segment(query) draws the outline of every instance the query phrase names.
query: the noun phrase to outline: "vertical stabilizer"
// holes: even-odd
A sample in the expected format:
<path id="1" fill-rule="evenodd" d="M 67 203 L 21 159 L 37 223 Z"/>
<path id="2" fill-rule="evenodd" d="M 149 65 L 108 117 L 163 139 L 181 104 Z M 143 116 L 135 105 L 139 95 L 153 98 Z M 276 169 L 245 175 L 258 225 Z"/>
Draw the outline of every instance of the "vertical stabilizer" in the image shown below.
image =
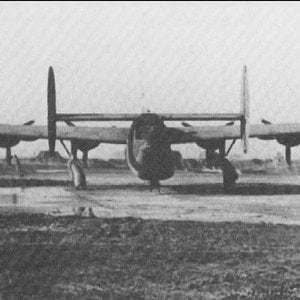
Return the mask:
<path id="1" fill-rule="evenodd" d="M 241 138 L 243 145 L 243 149 L 244 153 L 247 153 L 249 149 L 249 94 L 248 85 L 247 72 L 247 68 L 245 65 L 243 69 L 242 80 L 242 93 L 241 98 L 242 102 L 241 104 L 242 108 L 241 115 L 242 113 L 241 122 Z"/>
<path id="2" fill-rule="evenodd" d="M 55 81 L 54 72 L 52 67 L 49 68 L 48 77 L 48 85 L 47 94 L 48 114 L 48 133 L 49 153 L 52 158 L 54 155 L 55 150 L 56 132 L 56 98 Z"/>

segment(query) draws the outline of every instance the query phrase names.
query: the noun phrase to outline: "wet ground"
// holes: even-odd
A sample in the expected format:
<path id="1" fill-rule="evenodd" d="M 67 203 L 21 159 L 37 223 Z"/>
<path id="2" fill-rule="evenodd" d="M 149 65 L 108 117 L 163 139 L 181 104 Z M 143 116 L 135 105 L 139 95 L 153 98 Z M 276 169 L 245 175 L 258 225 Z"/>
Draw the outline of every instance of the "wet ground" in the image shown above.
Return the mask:
<path id="1" fill-rule="evenodd" d="M 148 219 L 172 220 L 223 221 L 266 222 L 286 224 L 300 224 L 300 176 L 271 176 L 245 175 L 241 176 L 235 192 L 229 195 L 224 194 L 222 184 L 222 174 L 199 174 L 180 172 L 173 178 L 163 183 L 160 194 L 158 191 L 150 192 L 147 183 L 138 180 L 127 171 L 109 172 L 98 173 L 92 172 L 87 175 L 88 191 L 75 191 L 69 182 L 67 173 L 61 172 L 45 172 L 21 179 L 16 178 L 13 185 L 21 185 L 21 187 L 0 188 L 0 212 L 18 212 L 22 211 L 40 213 L 49 213 L 55 215 L 72 215 L 77 214 L 88 215 L 89 211 L 98 217 L 132 217 Z M 56 181 L 59 186 L 52 186 Z M 44 183 L 50 186 L 39 186 Z"/>
<path id="2" fill-rule="evenodd" d="M 163 183 L 161 193 L 155 192 L 150 193 L 146 184 L 139 181 L 126 171 L 97 173 L 92 172 L 87 175 L 88 191 L 75 191 L 67 180 L 66 172 L 41 172 L 24 178 L 0 177 L 0 185 L 9 182 L 11 187 L 0 187 L 0 299 L 300 299 L 300 177 L 290 176 L 242 176 L 233 195 L 225 195 L 222 190 L 222 179 L 220 174 L 196 174 L 181 172 L 172 179 Z M 60 182 L 58 186 L 51 186 L 54 181 Z M 40 184 L 50 184 L 46 188 Z"/>

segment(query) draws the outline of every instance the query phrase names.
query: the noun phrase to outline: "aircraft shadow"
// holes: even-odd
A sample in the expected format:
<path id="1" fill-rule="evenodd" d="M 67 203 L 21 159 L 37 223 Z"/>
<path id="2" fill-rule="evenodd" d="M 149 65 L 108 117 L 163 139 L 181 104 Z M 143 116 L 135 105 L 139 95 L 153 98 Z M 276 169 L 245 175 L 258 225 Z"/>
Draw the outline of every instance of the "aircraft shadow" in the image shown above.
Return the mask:
<path id="1" fill-rule="evenodd" d="M 46 179 L 42 179 L 24 178 L 20 177 L 22 178 L 1 178 L 0 181 L 0 187 L 30 187 L 51 186 L 69 186 L 71 185 L 71 181 L 67 180 L 62 180 Z"/>
<path id="2" fill-rule="evenodd" d="M 260 183 L 240 183 L 236 185 L 235 190 L 227 194 L 238 195 L 287 195 L 300 194 L 300 185 L 284 184 Z M 183 195 L 227 195 L 224 191 L 222 183 L 214 183 L 212 184 L 203 184 L 171 185 L 161 185 L 161 194 L 164 195 L 168 194 L 172 195 L 176 194 Z M 94 185 L 88 186 L 88 191 L 113 190 L 121 190 L 144 191 L 149 191 L 149 186 L 140 184 L 124 184 L 120 185 Z"/>
<path id="3" fill-rule="evenodd" d="M 235 190 L 228 194 L 237 195 L 287 195 L 300 194 L 300 185 L 267 183 L 237 183 Z M 200 184 L 195 184 L 161 185 L 161 195 L 207 195 L 205 196 L 214 195 L 227 195 L 224 191 L 222 183 L 212 183 L 204 184 L 198 183 Z M 50 186 L 68 186 L 72 188 L 71 182 L 66 180 L 44 180 L 32 179 L 28 180 L 24 179 L 0 179 L 0 187 L 27 187 Z M 141 183 L 119 184 L 107 184 L 99 185 L 95 184 L 90 186 L 88 182 L 88 191 L 111 191 L 115 190 L 134 191 L 145 192 L 149 191 L 149 185 Z M 154 190 L 155 194 L 158 190 Z"/>

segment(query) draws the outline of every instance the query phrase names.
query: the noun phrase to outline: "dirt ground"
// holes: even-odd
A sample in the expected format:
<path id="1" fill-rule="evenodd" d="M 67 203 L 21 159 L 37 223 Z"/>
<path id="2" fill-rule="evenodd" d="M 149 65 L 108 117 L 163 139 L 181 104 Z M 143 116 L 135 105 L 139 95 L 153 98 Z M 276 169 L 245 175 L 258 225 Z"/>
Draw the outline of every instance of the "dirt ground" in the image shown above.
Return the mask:
<path id="1" fill-rule="evenodd" d="M 130 217 L 146 219 L 213 222 L 237 222 L 258 223 L 263 222 L 277 224 L 300 225 L 300 176 L 286 176 L 246 175 L 240 176 L 235 192 L 231 194 L 224 194 L 222 183 L 222 176 L 218 174 L 198 174 L 179 172 L 171 179 L 162 183 L 161 191 L 149 192 L 149 186 L 147 182 L 140 181 L 127 171 L 119 172 L 103 172 L 87 173 L 88 190 L 75 190 L 66 179 L 68 175 L 64 172 L 47 172 L 24 178 L 20 178 L 0 176 L 0 183 L 8 186 L 0 188 L 0 213 L 12 213 L 19 212 L 51 214 L 55 216 L 75 215 L 79 209 L 92 209 L 96 217 L 103 218 L 117 218 Z"/>
<path id="2" fill-rule="evenodd" d="M 0 225 L 0 300 L 5 299 L 300 299 L 300 211 L 299 200 L 300 190 L 300 176 L 241 176 L 235 194 L 225 195 L 222 188 L 221 175 L 180 173 L 162 186 L 161 193 L 156 192 L 150 193 L 147 184 L 138 181 L 126 171 L 116 172 L 88 173 L 88 191 L 76 191 L 71 188 L 65 171 L 43 172 L 20 178 L 9 175 L 0 177 Z"/>
<path id="3" fill-rule="evenodd" d="M 144 220 L 136 218 L 115 218 L 109 219 L 74 216 L 56 217 L 39 214 L 1 214 L 0 219 L 0 299 L 7 299 L 300 299 L 300 226 L 274 225 L 265 223 L 253 224 L 238 222 L 207 222 Z"/>

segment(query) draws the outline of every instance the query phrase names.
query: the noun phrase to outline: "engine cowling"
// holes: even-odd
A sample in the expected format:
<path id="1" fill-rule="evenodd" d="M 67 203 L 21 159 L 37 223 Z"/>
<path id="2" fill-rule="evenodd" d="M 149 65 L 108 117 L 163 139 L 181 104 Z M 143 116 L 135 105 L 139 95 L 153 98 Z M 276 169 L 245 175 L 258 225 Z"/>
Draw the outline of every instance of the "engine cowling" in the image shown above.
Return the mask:
<path id="1" fill-rule="evenodd" d="M 225 144 L 226 140 L 221 139 L 219 140 L 201 141 L 197 141 L 196 143 L 200 148 L 205 149 L 206 153 L 206 163 L 208 167 L 212 167 L 219 156 L 216 152 L 218 150 L 221 156 L 221 157 L 225 157 L 228 154 L 235 142 L 235 139 L 226 154 L 225 151 Z M 190 123 L 185 122 L 181 122 L 184 127 L 191 127 Z M 225 126 L 230 126 L 234 125 L 234 121 L 233 121 L 226 123 Z"/>
<path id="2" fill-rule="evenodd" d="M 300 145 L 300 142 L 299 135 L 295 135 L 291 134 L 292 135 L 287 135 L 283 137 L 277 137 L 276 139 L 278 143 L 284 146 L 285 146 L 285 159 L 287 164 L 290 165 L 291 165 L 291 148 L 296 146 Z M 262 119 L 261 122 L 267 126 L 272 124 L 271 122 L 265 119 Z M 266 140 L 272 139 L 274 138 L 260 138 Z"/>

